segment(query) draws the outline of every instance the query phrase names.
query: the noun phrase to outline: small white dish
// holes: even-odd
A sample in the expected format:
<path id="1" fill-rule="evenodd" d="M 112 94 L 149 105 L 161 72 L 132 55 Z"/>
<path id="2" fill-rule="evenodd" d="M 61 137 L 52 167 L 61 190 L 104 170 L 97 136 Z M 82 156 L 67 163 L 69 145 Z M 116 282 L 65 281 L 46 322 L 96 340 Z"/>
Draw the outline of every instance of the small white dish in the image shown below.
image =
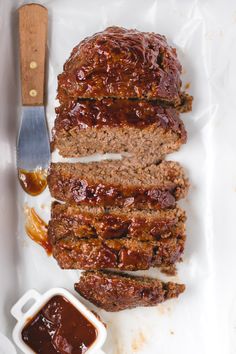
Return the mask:
<path id="1" fill-rule="evenodd" d="M 103 323 L 90 311 L 75 297 L 68 291 L 62 288 L 53 288 L 42 294 L 33 289 L 26 292 L 11 309 L 11 313 L 17 321 L 17 323 L 13 331 L 13 339 L 16 345 L 26 354 L 31 354 L 36 353 L 22 340 L 22 331 L 29 319 L 35 316 L 52 297 L 56 295 L 60 295 L 67 299 L 86 319 L 92 323 L 97 330 L 97 337 L 93 344 L 89 348 L 86 352 L 86 354 L 105 354 L 101 349 L 106 339 L 107 333 L 106 329 Z M 28 302 L 34 300 L 34 302 L 30 308 L 25 312 L 23 312 L 23 308 Z"/>

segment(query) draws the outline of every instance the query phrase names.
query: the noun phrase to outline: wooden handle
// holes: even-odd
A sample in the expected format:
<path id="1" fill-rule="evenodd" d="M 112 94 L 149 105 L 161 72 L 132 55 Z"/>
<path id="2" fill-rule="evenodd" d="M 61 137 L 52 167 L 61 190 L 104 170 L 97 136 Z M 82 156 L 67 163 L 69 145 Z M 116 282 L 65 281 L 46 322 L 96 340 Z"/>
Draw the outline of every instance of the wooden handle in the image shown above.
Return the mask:
<path id="1" fill-rule="evenodd" d="M 21 82 L 22 104 L 30 106 L 35 105 L 44 105 L 44 91 L 45 73 L 46 51 L 48 16 L 48 12 L 46 8 L 38 4 L 28 4 L 19 8 L 19 28 L 20 50 L 21 74 Z"/>

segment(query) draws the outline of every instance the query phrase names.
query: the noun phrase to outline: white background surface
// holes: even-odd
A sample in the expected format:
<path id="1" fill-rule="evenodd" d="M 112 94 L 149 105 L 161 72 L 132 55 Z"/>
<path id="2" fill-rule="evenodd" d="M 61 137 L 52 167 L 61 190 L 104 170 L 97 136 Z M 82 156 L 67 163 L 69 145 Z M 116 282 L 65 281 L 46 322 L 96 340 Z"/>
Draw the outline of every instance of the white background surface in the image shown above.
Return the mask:
<path id="1" fill-rule="evenodd" d="M 184 69 L 183 83 L 190 83 L 190 93 L 194 95 L 193 112 L 182 116 L 188 131 L 188 144 L 171 158 L 178 160 L 185 166 L 191 180 L 192 188 L 186 201 L 182 203 L 188 214 L 188 237 L 184 261 L 179 267 L 178 277 L 168 278 L 186 283 L 188 289 L 179 299 L 153 308 L 139 308 L 114 314 L 98 311 L 108 325 L 108 340 L 104 349 L 108 354 L 128 354 L 132 353 L 153 354 L 236 354 L 236 236 L 235 232 L 236 216 L 236 92 L 235 88 L 236 68 L 236 5 L 235 1 L 145 0 L 47 0 L 39 2 L 49 8 L 49 39 L 48 95 L 47 116 L 50 126 L 53 122 L 57 81 L 56 77 L 74 45 L 85 37 L 114 24 L 146 31 L 153 31 L 167 35 L 169 42 L 176 46 Z M 64 286 L 70 291 L 80 272 L 60 270 L 55 261 L 47 256 L 41 248 L 28 239 L 24 232 L 22 207 L 25 201 L 34 206 L 45 219 L 49 217 L 50 200 L 48 190 L 39 198 L 24 198 L 17 184 L 15 166 L 15 143 L 17 127 L 20 117 L 19 82 L 18 76 L 17 19 L 16 9 L 24 1 L 0 0 L 0 7 L 0 108 L 0 229 L 1 233 L 0 256 L 0 331 L 10 337 L 14 322 L 9 311 L 19 296 L 32 287 L 43 292 L 54 286 Z M 148 273 L 153 276 L 159 276 L 158 270 L 152 269 Z"/>

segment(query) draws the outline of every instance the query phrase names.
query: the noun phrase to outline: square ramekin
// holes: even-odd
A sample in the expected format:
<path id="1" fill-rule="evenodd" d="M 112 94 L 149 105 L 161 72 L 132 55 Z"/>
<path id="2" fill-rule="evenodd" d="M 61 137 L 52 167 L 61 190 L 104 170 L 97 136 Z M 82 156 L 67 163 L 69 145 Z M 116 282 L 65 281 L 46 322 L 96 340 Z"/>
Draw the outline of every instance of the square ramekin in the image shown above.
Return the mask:
<path id="1" fill-rule="evenodd" d="M 26 292 L 11 309 L 11 313 L 17 321 L 17 323 L 13 331 L 13 340 L 20 350 L 26 354 L 33 354 L 35 353 L 23 340 L 21 335 L 22 331 L 29 319 L 35 316 L 52 297 L 56 295 L 60 295 L 67 299 L 72 305 L 92 323 L 97 330 L 98 335 L 96 339 L 90 348 L 86 352 L 86 354 L 105 354 L 101 349 L 106 339 L 107 333 L 106 329 L 103 323 L 90 311 L 74 296 L 68 291 L 62 288 L 53 288 L 42 294 L 33 289 Z M 23 312 L 23 308 L 28 302 L 33 300 L 34 302 L 31 307 L 25 312 Z"/>

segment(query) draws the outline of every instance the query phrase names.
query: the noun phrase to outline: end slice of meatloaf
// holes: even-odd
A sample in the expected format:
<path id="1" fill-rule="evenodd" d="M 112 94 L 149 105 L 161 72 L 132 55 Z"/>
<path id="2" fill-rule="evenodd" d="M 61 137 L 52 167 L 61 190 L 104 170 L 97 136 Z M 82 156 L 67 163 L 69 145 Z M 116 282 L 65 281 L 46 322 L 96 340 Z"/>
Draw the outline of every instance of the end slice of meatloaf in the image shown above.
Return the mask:
<path id="1" fill-rule="evenodd" d="M 111 206 L 126 207 L 142 209 L 153 208 L 158 209 L 174 207 L 176 200 L 180 199 L 186 196 L 189 184 L 182 167 L 176 162 L 164 161 L 157 165 L 153 165 L 143 168 L 136 168 L 127 164 L 123 161 L 106 161 L 85 163 L 52 163 L 50 169 L 48 177 L 48 185 L 52 196 L 56 199 L 74 204 L 80 204 L 98 206 Z"/>
<path id="2" fill-rule="evenodd" d="M 122 273 L 106 271 L 87 271 L 82 273 L 79 282 L 75 284 L 75 290 L 83 297 L 98 307 L 110 312 L 120 311 L 125 309 L 129 309 L 141 306 L 155 306 L 169 299 L 176 298 L 185 291 L 185 285 L 171 282 L 166 283 L 160 280 L 146 277 L 134 276 Z"/>
<path id="3" fill-rule="evenodd" d="M 185 235 L 185 224 L 186 216 L 184 211 L 178 207 L 171 209 L 151 211 L 132 210 L 130 211 L 124 209 L 114 208 L 103 208 L 84 206 L 74 206 L 67 204 L 62 204 L 53 202 L 51 212 L 51 219 L 48 228 L 48 232 L 51 243 L 54 244 L 57 240 L 62 239 L 69 234 L 78 239 L 134 239 L 142 241 L 157 240 L 161 238 L 176 237 L 180 235 Z"/>
<path id="4" fill-rule="evenodd" d="M 84 98 L 92 98 L 101 99 L 106 97 L 125 98 L 130 98 L 159 99 L 163 101 L 177 105 L 180 103 L 180 97 L 181 83 L 180 76 L 182 69 L 176 54 L 176 49 L 169 46 L 165 37 L 159 34 L 142 32 L 136 30 L 117 27 L 109 27 L 103 31 L 86 38 L 74 48 L 69 58 L 65 64 L 63 73 L 58 76 L 58 100 L 62 103 L 71 99 Z"/>
<path id="5" fill-rule="evenodd" d="M 184 250 L 185 240 L 185 235 L 178 235 L 178 237 L 161 238 L 160 240 L 150 241 L 141 241 L 133 239 L 79 239 L 69 232 L 64 237 L 57 240 L 50 238 L 52 234 L 49 234 L 49 240 L 52 246 L 52 252 L 59 265 L 63 269 L 75 269 L 90 270 L 113 269 L 120 269 L 133 271 L 138 270 L 144 270 L 153 267 L 169 266 L 180 260 Z"/>
<path id="6" fill-rule="evenodd" d="M 90 155 L 96 153 L 126 153 L 146 164 L 155 163 L 162 159 L 167 154 L 178 150 L 186 141 L 187 135 L 183 123 L 179 117 L 179 113 L 173 108 L 161 107 L 158 103 L 150 101 L 104 99 L 100 101 L 96 100 L 81 100 L 68 102 L 57 108 L 57 115 L 53 129 L 54 143 L 54 147 L 58 148 L 60 154 L 64 157 L 80 157 Z"/>

